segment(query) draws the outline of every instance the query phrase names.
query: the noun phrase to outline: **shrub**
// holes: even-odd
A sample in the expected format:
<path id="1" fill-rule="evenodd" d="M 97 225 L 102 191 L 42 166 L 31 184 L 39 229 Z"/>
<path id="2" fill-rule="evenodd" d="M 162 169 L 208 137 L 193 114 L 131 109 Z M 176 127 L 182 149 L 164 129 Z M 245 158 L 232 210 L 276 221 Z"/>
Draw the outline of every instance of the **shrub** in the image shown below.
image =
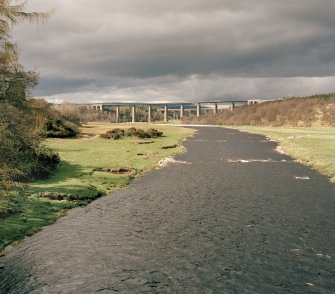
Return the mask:
<path id="1" fill-rule="evenodd" d="M 136 129 L 133 133 L 133 137 L 142 138 L 149 138 L 149 136 L 144 130 L 140 129 Z"/>
<path id="2" fill-rule="evenodd" d="M 65 122 L 61 119 L 56 119 L 53 117 L 49 117 L 45 127 L 45 137 L 52 138 L 68 138 L 77 136 L 79 132 L 74 124 L 70 122 Z"/>
<path id="3" fill-rule="evenodd" d="M 151 128 L 150 128 L 145 132 L 149 135 L 150 135 L 151 138 L 156 137 L 161 137 L 163 134 L 163 132 L 161 132 L 155 129 Z"/>
<path id="4" fill-rule="evenodd" d="M 100 135 L 101 138 L 106 139 L 112 139 L 117 140 L 125 136 L 125 132 L 124 130 L 119 128 L 114 128 L 116 129 L 109 130 L 105 133 Z"/>
<path id="5" fill-rule="evenodd" d="M 160 137 L 164 134 L 161 132 L 155 129 L 151 128 L 146 131 L 142 129 L 137 129 L 134 127 L 132 127 L 126 130 L 117 128 L 110 130 L 109 130 L 105 133 L 100 135 L 101 138 L 106 139 L 112 139 L 117 140 L 126 136 L 127 137 L 146 138 L 151 138 Z"/>
<path id="6" fill-rule="evenodd" d="M 125 135 L 125 131 L 124 129 L 116 128 L 117 129 L 113 129 L 107 132 L 107 133 L 112 134 L 117 134 L 120 136 L 118 137 L 123 137 Z"/>
<path id="7" fill-rule="evenodd" d="M 121 138 L 121 137 L 120 133 L 111 133 L 110 136 L 111 139 L 117 140 Z"/>
<path id="8" fill-rule="evenodd" d="M 137 129 L 134 127 L 132 127 L 128 129 L 125 131 L 125 136 L 133 137 L 136 132 Z"/>
<path id="9" fill-rule="evenodd" d="M 38 179 L 42 179 L 46 178 L 50 176 L 52 172 L 60 163 L 60 158 L 58 154 L 54 152 L 50 149 L 42 146 L 43 147 L 39 147 L 36 151 L 36 164 L 34 168 L 32 173 L 33 177 L 37 178 Z"/>

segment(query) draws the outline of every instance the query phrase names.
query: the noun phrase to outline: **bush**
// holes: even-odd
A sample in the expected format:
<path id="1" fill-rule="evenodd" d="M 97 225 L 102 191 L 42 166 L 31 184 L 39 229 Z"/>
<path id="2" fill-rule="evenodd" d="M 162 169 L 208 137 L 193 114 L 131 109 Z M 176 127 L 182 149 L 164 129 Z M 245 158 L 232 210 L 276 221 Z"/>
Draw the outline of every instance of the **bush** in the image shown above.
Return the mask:
<path id="1" fill-rule="evenodd" d="M 108 130 L 105 134 L 101 134 L 100 137 L 104 139 L 112 139 L 117 140 L 125 136 L 125 132 L 124 130 L 119 128 L 114 128 L 116 129 Z"/>
<path id="2" fill-rule="evenodd" d="M 21 173 L 16 173 L 15 177 L 10 180 L 20 182 L 26 182 L 34 180 L 45 179 L 51 176 L 53 171 L 60 163 L 60 158 L 58 154 L 54 152 L 50 149 L 43 146 L 39 146 L 35 150 L 31 150 L 28 155 L 27 153 L 22 156 L 22 160 L 21 160 L 19 169 Z"/>
<path id="3" fill-rule="evenodd" d="M 125 131 L 125 136 L 133 137 L 136 132 L 137 129 L 134 127 L 132 127 L 128 129 Z"/>
<path id="4" fill-rule="evenodd" d="M 150 135 L 151 138 L 156 137 L 161 137 L 163 134 L 163 132 L 161 132 L 155 129 L 151 128 L 150 128 L 145 132 L 149 135 Z"/>
<path id="5" fill-rule="evenodd" d="M 142 138 L 149 138 L 149 136 L 144 130 L 140 129 L 136 129 L 133 133 L 133 137 Z"/>
<path id="6" fill-rule="evenodd" d="M 79 133 L 76 127 L 73 123 L 69 122 L 65 122 L 61 119 L 56 119 L 53 117 L 49 117 L 45 127 L 45 137 L 50 138 L 65 138 L 76 137 Z"/>
<path id="7" fill-rule="evenodd" d="M 111 133 L 110 136 L 111 139 L 117 140 L 121 138 L 121 135 L 118 133 Z"/>
<path id="8" fill-rule="evenodd" d="M 164 134 L 161 132 L 155 129 L 151 128 L 146 131 L 142 129 L 137 129 L 134 127 L 132 127 L 126 130 L 117 128 L 110 130 L 105 133 L 100 135 L 101 138 L 106 139 L 112 139 L 117 140 L 124 137 L 134 137 L 143 139 L 146 138 L 151 138 L 160 137 Z"/>

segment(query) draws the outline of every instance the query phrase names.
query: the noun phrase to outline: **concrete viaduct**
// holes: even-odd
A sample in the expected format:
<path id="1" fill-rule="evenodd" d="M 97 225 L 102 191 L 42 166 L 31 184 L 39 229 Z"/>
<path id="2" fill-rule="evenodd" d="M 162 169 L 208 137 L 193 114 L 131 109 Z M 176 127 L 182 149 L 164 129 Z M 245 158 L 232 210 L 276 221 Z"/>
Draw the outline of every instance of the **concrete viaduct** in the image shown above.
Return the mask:
<path id="1" fill-rule="evenodd" d="M 102 103 L 77 104 L 77 105 L 103 112 L 104 111 L 110 111 L 114 109 L 116 118 L 116 122 L 120 122 L 120 107 L 131 107 L 131 121 L 136 123 L 136 108 L 141 107 L 146 107 L 148 116 L 148 122 L 152 122 L 152 112 L 153 108 L 161 110 L 164 114 L 164 122 L 168 121 L 168 111 L 178 112 L 181 119 L 187 111 L 190 113 L 194 111 L 198 118 L 201 114 L 204 108 L 206 111 L 211 110 L 215 115 L 220 109 L 227 108 L 232 110 L 239 106 L 249 104 L 247 105 L 255 104 L 263 102 L 263 100 L 241 100 L 239 101 L 208 101 L 204 102 L 184 103 L 185 102 L 179 103 L 178 102 L 172 103 L 124 103 L 120 102 Z"/>

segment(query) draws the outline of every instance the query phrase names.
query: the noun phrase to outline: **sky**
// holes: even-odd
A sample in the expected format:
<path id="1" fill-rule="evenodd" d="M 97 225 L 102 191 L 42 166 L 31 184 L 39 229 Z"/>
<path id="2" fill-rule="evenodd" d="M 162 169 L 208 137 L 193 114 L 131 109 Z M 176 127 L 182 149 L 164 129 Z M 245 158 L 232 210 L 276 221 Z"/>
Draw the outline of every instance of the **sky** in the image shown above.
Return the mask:
<path id="1" fill-rule="evenodd" d="M 249 99 L 270 99 L 294 95 L 302 96 L 335 91 L 335 0 L 168 0 L 31 0 L 26 8 L 30 11 L 43 11 L 54 10 L 54 15 L 44 24 L 24 23 L 15 27 L 12 38 L 18 45 L 21 63 L 28 69 L 37 71 L 40 75 L 40 84 L 33 90 L 33 95 L 54 102 L 64 101 L 77 103 L 98 102 L 141 102 L 234 100 Z"/>

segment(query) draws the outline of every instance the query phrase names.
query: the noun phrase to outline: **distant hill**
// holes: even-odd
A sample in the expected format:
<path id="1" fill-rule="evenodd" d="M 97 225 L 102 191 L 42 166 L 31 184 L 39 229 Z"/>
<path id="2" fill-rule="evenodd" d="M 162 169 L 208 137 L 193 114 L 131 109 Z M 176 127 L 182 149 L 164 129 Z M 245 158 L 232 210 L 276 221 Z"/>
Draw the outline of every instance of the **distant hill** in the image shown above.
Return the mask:
<path id="1" fill-rule="evenodd" d="M 187 123 L 211 124 L 228 125 L 239 125 L 262 126 L 272 126 L 277 127 L 281 126 L 302 127 L 323 127 L 330 126 L 335 127 L 335 93 L 318 95 L 307 97 L 294 97 L 250 105 L 245 105 L 237 108 L 232 111 L 228 110 L 225 110 L 216 114 L 211 113 L 198 117 L 185 117 L 182 122 Z"/>

